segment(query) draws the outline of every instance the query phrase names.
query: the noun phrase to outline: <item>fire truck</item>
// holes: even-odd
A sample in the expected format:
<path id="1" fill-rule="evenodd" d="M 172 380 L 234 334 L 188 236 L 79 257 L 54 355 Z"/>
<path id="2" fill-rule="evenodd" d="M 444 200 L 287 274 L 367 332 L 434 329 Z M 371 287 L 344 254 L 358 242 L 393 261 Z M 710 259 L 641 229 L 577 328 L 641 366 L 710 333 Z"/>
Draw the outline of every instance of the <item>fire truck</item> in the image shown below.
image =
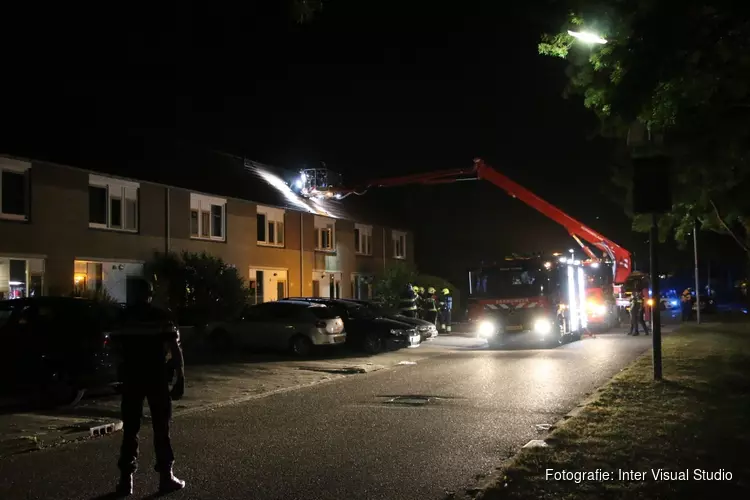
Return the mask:
<path id="1" fill-rule="evenodd" d="M 577 284 L 581 273 L 580 281 L 586 294 L 586 299 L 579 298 L 576 311 L 586 317 L 584 322 L 568 320 L 566 324 L 580 328 L 582 324 L 609 327 L 619 323 L 618 309 L 627 305 L 621 289 L 631 272 L 631 255 L 629 251 L 573 218 L 561 210 L 488 165 L 482 159 L 475 159 L 473 167 L 469 168 L 444 170 L 376 180 L 357 188 L 346 188 L 341 185 L 341 176 L 324 169 L 308 169 L 301 171 L 299 176 L 291 185 L 303 197 L 317 199 L 342 199 L 353 194 L 361 195 L 373 188 L 396 187 L 417 184 L 429 185 L 451 183 L 468 180 L 485 180 L 504 190 L 508 194 L 556 222 L 566 229 L 588 258 L 581 261 L 557 255 L 541 262 L 542 267 L 535 266 L 538 262 L 514 266 L 545 270 L 534 272 L 558 273 L 562 267 L 565 274 L 570 266 L 575 267 L 574 277 Z M 512 296 L 518 289 L 512 287 L 493 285 L 486 291 L 470 294 L 469 320 L 480 325 L 486 316 L 497 316 L 495 305 L 507 301 L 551 304 L 555 301 L 534 300 L 530 302 L 531 297 L 516 297 Z M 570 303 L 572 299 L 558 300 L 560 304 Z M 561 287 L 562 291 L 567 294 L 567 288 Z M 485 272 L 495 272 L 484 267 Z M 513 273 L 504 275 L 511 279 Z M 549 268 L 544 267 L 549 261 Z"/>
<path id="2" fill-rule="evenodd" d="M 531 332 L 536 340 L 542 343 L 563 343 L 579 338 L 589 325 L 587 306 L 587 271 L 584 262 L 570 258 L 538 255 L 527 257 L 509 257 L 502 261 L 483 266 L 469 272 L 469 316 L 479 337 L 487 339 L 490 345 L 500 343 L 506 335 L 517 332 Z"/>

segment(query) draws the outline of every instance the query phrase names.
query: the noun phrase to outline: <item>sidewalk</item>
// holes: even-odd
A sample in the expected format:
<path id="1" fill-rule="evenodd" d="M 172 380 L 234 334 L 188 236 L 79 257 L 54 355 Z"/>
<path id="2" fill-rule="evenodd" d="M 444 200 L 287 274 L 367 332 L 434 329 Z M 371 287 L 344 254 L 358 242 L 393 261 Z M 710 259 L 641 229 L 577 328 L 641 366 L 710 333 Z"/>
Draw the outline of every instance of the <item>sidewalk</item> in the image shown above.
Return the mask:
<path id="1" fill-rule="evenodd" d="M 750 324 L 725 324 L 685 325 L 663 339 L 663 382 L 653 382 L 651 352 L 647 353 L 600 390 L 588 404 L 564 418 L 546 439 L 532 442 L 505 465 L 477 496 L 482 499 L 521 499 L 680 498 L 685 497 L 750 498 L 750 465 L 746 458 L 750 437 Z"/>
<path id="2" fill-rule="evenodd" d="M 200 363 L 186 366 L 186 393 L 183 399 L 173 403 L 174 417 L 200 411 L 204 411 L 332 381 L 349 376 L 376 371 L 403 363 L 409 363 L 444 353 L 443 349 L 431 347 L 428 342 L 414 349 L 404 349 L 371 357 L 353 357 L 326 355 L 304 360 L 291 359 L 272 355 L 260 355 L 246 356 L 243 361 L 214 359 L 195 360 Z M 119 395 L 113 394 L 87 398 L 73 409 L 42 413 L 35 412 L 0 414 L 0 457 L 56 446 L 121 430 Z M 144 405 L 144 417 L 149 417 L 148 405 Z"/>

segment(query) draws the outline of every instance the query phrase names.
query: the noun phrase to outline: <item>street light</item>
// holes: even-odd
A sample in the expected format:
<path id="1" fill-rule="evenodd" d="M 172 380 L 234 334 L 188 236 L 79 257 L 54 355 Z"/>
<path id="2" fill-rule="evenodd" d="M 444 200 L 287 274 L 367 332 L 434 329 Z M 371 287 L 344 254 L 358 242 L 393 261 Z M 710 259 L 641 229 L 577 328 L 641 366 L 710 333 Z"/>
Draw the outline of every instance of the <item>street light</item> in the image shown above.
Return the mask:
<path id="1" fill-rule="evenodd" d="M 598 44 L 602 45 L 607 43 L 607 40 L 593 33 L 589 32 L 580 32 L 568 30 L 568 34 L 573 37 L 585 43 L 592 44 Z"/>

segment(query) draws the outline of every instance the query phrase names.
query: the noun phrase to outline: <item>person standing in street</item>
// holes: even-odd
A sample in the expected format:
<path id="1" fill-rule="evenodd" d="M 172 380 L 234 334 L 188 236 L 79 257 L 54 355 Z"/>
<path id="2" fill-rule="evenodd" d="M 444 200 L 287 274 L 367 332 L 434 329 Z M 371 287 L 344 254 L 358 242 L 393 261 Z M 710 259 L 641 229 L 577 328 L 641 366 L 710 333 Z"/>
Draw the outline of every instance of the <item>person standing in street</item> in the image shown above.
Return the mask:
<path id="1" fill-rule="evenodd" d="M 412 284 L 407 284 L 399 302 L 399 313 L 410 318 L 417 318 L 417 295 Z"/>
<path id="2" fill-rule="evenodd" d="M 692 309 L 693 299 L 692 294 L 690 288 L 684 290 L 681 296 L 681 319 L 684 323 L 690 320 L 692 313 Z"/>
<path id="3" fill-rule="evenodd" d="M 437 304 L 436 291 L 434 287 L 429 287 L 426 294 L 425 299 L 425 313 L 426 315 L 425 320 L 437 326 L 437 321 L 438 309 Z"/>
<path id="4" fill-rule="evenodd" d="M 452 307 L 453 303 L 449 288 L 444 288 L 441 292 L 442 296 L 440 303 L 440 332 L 445 333 L 451 333 L 451 323 Z"/>
<path id="5" fill-rule="evenodd" d="M 124 310 L 121 327 L 113 337 L 121 355 L 120 378 L 122 385 L 122 396 L 121 409 L 123 425 L 123 434 L 119 460 L 120 478 L 116 488 L 117 493 L 124 496 L 132 495 L 134 486 L 133 477 L 138 467 L 139 444 L 138 437 L 142 419 L 144 399 L 148 401 L 151 415 L 156 462 L 155 470 L 160 474 L 159 493 L 165 494 L 184 488 L 186 483 L 173 475 L 174 456 L 170 436 L 170 422 L 172 415 L 172 400 L 181 399 L 184 393 L 185 383 L 183 354 L 180 346 L 179 331 L 172 319 L 169 311 L 154 307 L 151 303 L 153 291 L 150 283 L 145 280 L 137 280 L 131 289 L 135 295 L 133 303 Z M 169 386 L 170 381 L 168 359 L 170 355 L 172 367 L 176 373 L 176 380 L 171 392 Z"/>
<path id="6" fill-rule="evenodd" d="M 639 324 L 643 327 L 645 335 L 649 334 L 647 326 L 645 322 L 644 313 L 644 308 L 643 299 L 640 291 L 634 291 L 631 298 L 630 307 L 630 315 L 631 323 L 629 335 L 636 336 L 640 335 L 639 330 Z"/>

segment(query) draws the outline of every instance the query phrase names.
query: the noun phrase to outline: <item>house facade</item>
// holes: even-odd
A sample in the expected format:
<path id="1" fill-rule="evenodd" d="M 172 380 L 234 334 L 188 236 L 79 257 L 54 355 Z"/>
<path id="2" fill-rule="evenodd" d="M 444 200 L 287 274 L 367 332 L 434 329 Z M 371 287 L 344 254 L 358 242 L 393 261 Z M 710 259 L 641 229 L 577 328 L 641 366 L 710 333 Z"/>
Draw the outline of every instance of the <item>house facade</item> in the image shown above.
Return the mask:
<path id="1" fill-rule="evenodd" d="M 263 302 L 289 296 L 370 298 L 372 276 L 394 262 L 413 262 L 413 239 L 410 232 L 347 218 L 341 204 L 327 208 L 292 196 L 272 173 L 252 164 L 246 180 L 263 193 L 279 192 L 265 200 L 255 201 L 132 179 L 40 161 L 0 157 L 0 298 L 40 295 L 67 295 L 77 290 L 105 289 L 117 302 L 127 303 L 131 279 L 142 274 L 144 264 L 157 252 L 174 251 L 207 252 L 236 267 L 255 291 L 255 301 Z M 286 199 L 283 203 L 268 203 L 276 199 Z"/>

